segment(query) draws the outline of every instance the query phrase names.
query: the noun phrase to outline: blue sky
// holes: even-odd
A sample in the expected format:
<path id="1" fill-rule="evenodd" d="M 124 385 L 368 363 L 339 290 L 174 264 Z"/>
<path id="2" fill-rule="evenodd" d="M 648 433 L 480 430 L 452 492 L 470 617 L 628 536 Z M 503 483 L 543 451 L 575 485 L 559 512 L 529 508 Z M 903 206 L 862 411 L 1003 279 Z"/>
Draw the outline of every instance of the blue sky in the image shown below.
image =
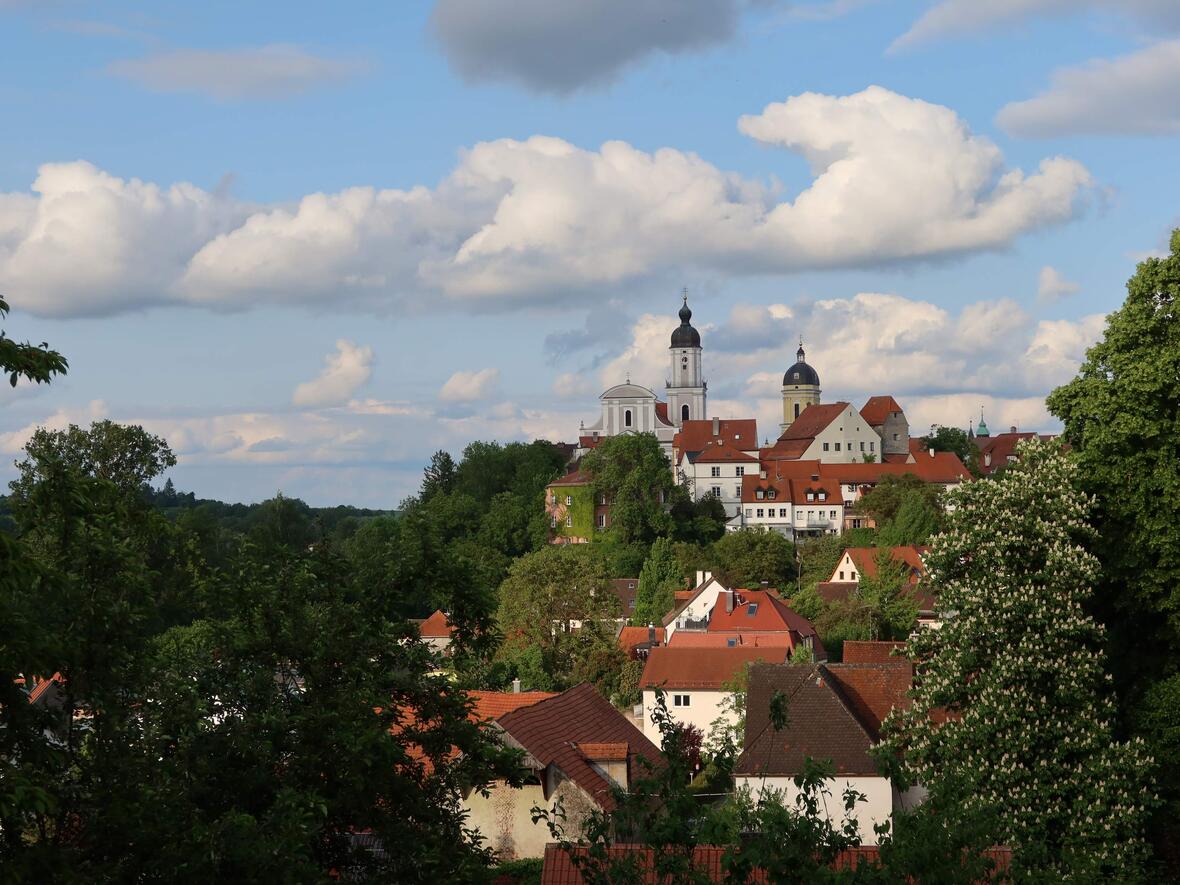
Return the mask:
<path id="1" fill-rule="evenodd" d="M 763 435 L 773 436 L 779 376 L 803 334 L 830 401 L 892 392 L 919 428 L 935 422 L 963 426 L 985 406 L 991 425 L 1052 428 L 1043 395 L 1070 376 L 1141 257 L 1160 251 L 1179 218 L 1180 12 L 1172 0 L 1013 0 L 1009 3 L 731 0 L 425 0 L 394 4 L 0 2 L 0 290 L 13 305 L 8 334 L 51 343 L 71 359 L 68 378 L 0 393 L 0 481 L 33 427 L 108 418 L 137 422 L 167 437 L 179 454 L 177 485 L 228 500 L 261 500 L 279 490 L 317 504 L 394 505 L 415 487 L 429 452 L 475 439 L 569 439 L 597 413 L 596 393 L 625 374 L 659 389 L 680 288 L 687 285 L 704 344 L 711 413 L 758 417 Z"/>

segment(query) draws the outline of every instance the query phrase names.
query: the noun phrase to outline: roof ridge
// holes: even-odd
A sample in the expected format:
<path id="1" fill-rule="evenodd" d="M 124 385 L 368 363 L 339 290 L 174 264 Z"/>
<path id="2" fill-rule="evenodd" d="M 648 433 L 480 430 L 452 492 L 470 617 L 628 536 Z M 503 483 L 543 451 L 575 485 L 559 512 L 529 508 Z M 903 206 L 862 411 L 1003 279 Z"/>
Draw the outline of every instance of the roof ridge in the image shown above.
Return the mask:
<path id="1" fill-rule="evenodd" d="M 839 682 L 839 678 L 828 667 L 826 663 L 820 663 L 815 666 L 828 676 L 828 680 L 824 684 L 831 689 L 841 705 L 863 731 L 871 743 L 876 743 L 878 739 L 879 728 L 866 723 L 854 708 L 843 687 Z"/>

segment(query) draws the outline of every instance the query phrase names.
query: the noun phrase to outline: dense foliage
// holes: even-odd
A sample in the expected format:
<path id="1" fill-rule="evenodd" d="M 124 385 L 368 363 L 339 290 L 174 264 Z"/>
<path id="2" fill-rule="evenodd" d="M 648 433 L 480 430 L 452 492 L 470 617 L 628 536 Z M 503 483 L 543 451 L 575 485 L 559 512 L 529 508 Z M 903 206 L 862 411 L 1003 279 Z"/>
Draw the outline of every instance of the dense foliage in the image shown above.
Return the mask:
<path id="1" fill-rule="evenodd" d="M 1086 551 L 1088 500 L 1076 487 L 1077 467 L 1052 444 L 1031 441 L 1018 447 L 1019 461 L 993 481 L 969 484 L 956 491 L 946 533 L 936 536 L 926 562 L 943 610 L 955 613 L 937 630 L 917 631 L 906 648 L 920 670 L 911 709 L 893 714 L 889 750 L 904 754 L 903 775 L 922 783 L 930 792 L 929 803 L 952 814 L 972 812 L 995 815 L 995 841 L 1011 846 L 1024 864 L 1064 876 L 1138 879 L 1147 855 L 1142 836 L 1145 817 L 1154 800 L 1148 785 L 1149 759 L 1141 742 L 1119 743 L 1113 739 L 1115 708 L 1102 660 L 1103 629 L 1084 611 L 1099 571 L 1096 559 Z"/>

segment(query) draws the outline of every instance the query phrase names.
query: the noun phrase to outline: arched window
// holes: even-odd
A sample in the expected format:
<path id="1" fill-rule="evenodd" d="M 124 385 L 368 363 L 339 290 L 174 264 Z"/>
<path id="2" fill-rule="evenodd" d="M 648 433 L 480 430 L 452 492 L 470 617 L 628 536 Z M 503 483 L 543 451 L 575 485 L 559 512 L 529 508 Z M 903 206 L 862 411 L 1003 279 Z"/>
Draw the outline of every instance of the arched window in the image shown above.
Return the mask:
<path id="1" fill-rule="evenodd" d="M 632 426 L 632 411 L 628 409 L 624 411 L 624 426 L 628 428 Z"/>
<path id="2" fill-rule="evenodd" d="M 681 410 L 681 417 L 683 421 L 689 420 L 690 413 L 690 409 L 688 404 L 683 404 Z"/>
<path id="3" fill-rule="evenodd" d="M 794 417 L 798 419 L 800 412 L 800 404 L 795 402 L 794 407 Z"/>

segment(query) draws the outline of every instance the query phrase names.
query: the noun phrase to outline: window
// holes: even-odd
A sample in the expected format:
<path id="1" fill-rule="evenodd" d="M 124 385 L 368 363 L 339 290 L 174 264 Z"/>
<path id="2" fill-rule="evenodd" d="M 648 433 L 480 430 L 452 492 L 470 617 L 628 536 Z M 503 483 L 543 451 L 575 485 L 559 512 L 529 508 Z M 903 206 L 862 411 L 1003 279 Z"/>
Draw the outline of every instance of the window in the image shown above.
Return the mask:
<path id="1" fill-rule="evenodd" d="M 757 489 L 755 493 L 756 500 L 762 500 L 765 496 L 765 491 L 762 489 Z"/>
<path id="2" fill-rule="evenodd" d="M 818 494 L 818 500 L 822 502 L 822 501 L 826 501 L 827 495 L 826 491 L 820 491 Z"/>
<path id="3" fill-rule="evenodd" d="M 607 505 L 607 498 L 605 494 L 602 494 L 599 501 L 600 505 L 604 506 Z"/>
<path id="4" fill-rule="evenodd" d="M 730 648 L 736 647 L 738 641 L 734 638 L 727 638 L 726 645 Z"/>
<path id="5" fill-rule="evenodd" d="M 710 491 L 712 495 L 716 498 L 721 498 L 721 486 L 712 486 Z"/>
<path id="6" fill-rule="evenodd" d="M 690 417 L 690 410 L 688 404 L 683 404 L 681 408 L 681 415 L 682 421 L 687 421 Z"/>
<path id="7" fill-rule="evenodd" d="M 755 616 L 758 610 L 759 604 L 757 603 L 751 603 L 748 605 L 747 614 L 749 616 Z"/>
<path id="8" fill-rule="evenodd" d="M 830 517 L 831 519 L 835 519 L 837 514 L 835 510 L 831 510 L 830 513 Z"/>
<path id="9" fill-rule="evenodd" d="M 762 508 L 757 508 L 756 513 L 757 517 L 759 518 L 763 518 L 764 514 L 764 509 Z"/>
<path id="10" fill-rule="evenodd" d="M 794 417 L 798 419 L 800 412 L 800 404 L 796 403 L 794 405 Z"/>
<path id="11" fill-rule="evenodd" d="M 711 466 L 711 477 L 720 477 L 721 473 L 721 469 L 720 466 Z"/>
<path id="12" fill-rule="evenodd" d="M 632 415 L 632 411 L 628 409 L 624 411 L 624 427 L 631 427 L 633 422 Z"/>
<path id="13" fill-rule="evenodd" d="M 734 496 L 740 499 L 742 492 L 742 487 L 740 485 L 736 486 L 735 485 L 735 489 Z"/>
<path id="14" fill-rule="evenodd" d="M 856 487 L 855 483 L 849 483 L 847 486 L 847 491 L 851 493 L 855 493 Z"/>
<path id="15" fill-rule="evenodd" d="M 686 707 L 690 706 L 690 695 L 686 694 L 673 694 L 673 703 L 674 707 Z"/>
<path id="16" fill-rule="evenodd" d="M 565 502 L 566 506 L 572 506 L 572 496 L 568 495 L 567 495 L 565 499 Z"/>
<path id="17" fill-rule="evenodd" d="M 845 574 L 843 570 L 838 571 L 839 581 L 844 581 Z"/>
<path id="18" fill-rule="evenodd" d="M 735 469 L 735 476 L 740 477 L 744 477 L 744 470 L 745 470 L 744 466 L 737 466 Z"/>
<path id="19" fill-rule="evenodd" d="M 823 445 L 823 451 L 829 451 L 830 449 L 830 445 L 828 442 L 824 442 Z"/>
<path id="20" fill-rule="evenodd" d="M 557 518 L 558 517 L 555 516 L 551 517 L 551 528 L 556 528 L 557 526 Z"/>
<path id="21" fill-rule="evenodd" d="M 770 489 L 767 493 L 768 498 L 773 500 L 776 496 L 776 490 Z"/>
<path id="22" fill-rule="evenodd" d="M 550 504 L 555 506 L 557 503 L 557 498 L 556 494 L 552 494 L 550 498 Z"/>
<path id="23" fill-rule="evenodd" d="M 572 514 L 568 514 L 566 518 L 566 526 L 568 527 L 572 527 Z"/>
<path id="24" fill-rule="evenodd" d="M 841 451 L 841 443 L 837 441 L 834 445 L 834 450 L 838 452 L 839 451 Z"/>
<path id="25" fill-rule="evenodd" d="M 870 440 L 869 445 L 869 451 L 872 452 L 875 450 L 875 442 Z"/>
<path id="26" fill-rule="evenodd" d="M 892 434 L 892 438 L 895 442 L 899 439 L 899 435 L 897 433 L 893 433 L 895 434 Z"/>
<path id="27" fill-rule="evenodd" d="M 779 508 L 779 518 L 788 518 L 788 508 Z"/>
<path id="28" fill-rule="evenodd" d="M 748 519 L 752 518 L 753 512 L 752 508 L 745 508 L 745 517 Z"/>
<path id="29" fill-rule="evenodd" d="M 814 492 L 808 491 L 806 494 L 806 501 L 811 502 L 815 500 L 815 496 Z"/>
<path id="30" fill-rule="evenodd" d="M 602 529 L 606 527 L 606 514 L 600 513 L 597 517 L 597 522 L 598 528 Z"/>
<path id="31" fill-rule="evenodd" d="M 859 450 L 862 452 L 866 451 L 865 450 L 865 444 L 862 440 L 859 444 Z"/>

